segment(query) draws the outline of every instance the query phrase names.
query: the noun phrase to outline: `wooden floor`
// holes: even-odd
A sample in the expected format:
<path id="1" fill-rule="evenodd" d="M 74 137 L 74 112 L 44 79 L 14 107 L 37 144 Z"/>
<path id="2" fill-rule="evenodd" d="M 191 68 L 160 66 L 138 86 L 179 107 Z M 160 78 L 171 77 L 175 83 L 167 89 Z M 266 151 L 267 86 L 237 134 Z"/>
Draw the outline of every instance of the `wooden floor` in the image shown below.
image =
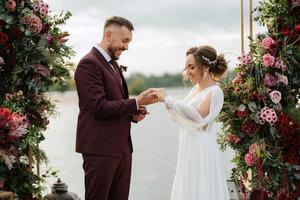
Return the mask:
<path id="1" fill-rule="evenodd" d="M 13 200 L 13 193 L 11 192 L 5 191 L 1 191 L 0 189 L 0 200 Z"/>

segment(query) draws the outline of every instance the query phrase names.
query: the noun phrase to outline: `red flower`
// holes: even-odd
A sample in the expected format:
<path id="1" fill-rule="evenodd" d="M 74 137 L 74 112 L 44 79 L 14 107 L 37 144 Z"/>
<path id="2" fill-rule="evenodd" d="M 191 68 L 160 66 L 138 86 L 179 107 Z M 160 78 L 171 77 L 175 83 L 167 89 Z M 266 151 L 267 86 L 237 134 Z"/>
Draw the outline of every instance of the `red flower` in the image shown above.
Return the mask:
<path id="1" fill-rule="evenodd" d="M 295 27 L 295 31 L 300 32 L 300 24 L 296 24 Z"/>
<path id="2" fill-rule="evenodd" d="M 9 39 L 8 35 L 2 32 L 0 32 L 0 45 L 4 45 Z"/>
<path id="3" fill-rule="evenodd" d="M 12 33 L 14 37 L 18 40 L 22 40 L 24 36 L 24 33 L 18 28 L 16 27 L 12 29 Z"/>
<path id="4" fill-rule="evenodd" d="M 280 31 L 281 34 L 285 36 L 288 36 L 290 34 L 290 30 L 287 28 L 282 28 Z"/>
<path id="5" fill-rule="evenodd" d="M 46 23 L 47 24 L 43 24 L 43 27 L 41 33 L 48 33 L 49 31 L 50 25 Z"/>
<path id="6" fill-rule="evenodd" d="M 264 97 L 265 96 L 261 95 L 258 91 L 254 91 L 250 92 L 250 93 L 248 97 L 250 101 L 251 100 L 253 100 L 251 101 L 256 100 L 260 102 L 263 101 Z"/>
<path id="7" fill-rule="evenodd" d="M 2 20 L 0 20 L 0 28 L 3 28 L 6 24 L 6 22 Z"/>
<path id="8" fill-rule="evenodd" d="M 288 136 L 294 133 L 299 127 L 299 125 L 293 120 L 283 113 L 282 112 L 279 116 L 278 114 L 278 119 L 276 124 L 275 126 L 277 130 L 279 135 L 284 136 Z"/>
<path id="9" fill-rule="evenodd" d="M 8 0 L 6 3 L 6 7 L 9 12 L 11 12 L 15 11 L 16 7 L 16 2 L 13 0 Z"/>
<path id="10" fill-rule="evenodd" d="M 259 128 L 255 122 L 253 122 L 249 123 L 251 122 L 243 124 L 242 123 L 241 128 L 242 132 L 246 135 L 251 135 L 257 133 Z"/>
<path id="11" fill-rule="evenodd" d="M 10 109 L 6 108 L 0 108 L 0 120 L 2 118 L 6 119 L 11 115 L 12 111 Z"/>
<path id="12" fill-rule="evenodd" d="M 227 139 L 230 143 L 235 144 L 239 143 L 241 140 L 237 135 L 231 134 L 227 136 Z"/>
<path id="13" fill-rule="evenodd" d="M 236 110 L 235 112 L 236 116 L 240 118 L 244 118 L 247 117 L 248 113 L 247 109 L 246 109 L 242 111 Z"/>

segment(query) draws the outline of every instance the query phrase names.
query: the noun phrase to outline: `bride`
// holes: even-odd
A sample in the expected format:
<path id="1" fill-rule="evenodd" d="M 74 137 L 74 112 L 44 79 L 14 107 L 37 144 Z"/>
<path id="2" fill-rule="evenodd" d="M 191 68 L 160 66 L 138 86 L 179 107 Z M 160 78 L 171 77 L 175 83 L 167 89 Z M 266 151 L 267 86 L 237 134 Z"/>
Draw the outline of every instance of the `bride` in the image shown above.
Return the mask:
<path id="1" fill-rule="evenodd" d="M 209 46 L 191 47 L 186 54 L 186 66 L 185 70 L 187 76 L 195 86 L 191 90 L 184 100 L 179 100 L 167 95 L 166 91 L 162 88 L 156 89 L 156 93 L 160 100 L 164 102 L 166 108 L 171 118 L 181 126 L 179 133 L 179 150 L 176 170 L 171 197 L 171 200 L 229 200 L 229 195 L 223 169 L 220 162 L 218 146 L 216 140 L 216 125 L 215 120 L 222 108 L 223 104 L 223 93 L 217 82 L 217 81 L 227 69 L 227 63 L 222 55 L 217 55 L 216 50 Z"/>

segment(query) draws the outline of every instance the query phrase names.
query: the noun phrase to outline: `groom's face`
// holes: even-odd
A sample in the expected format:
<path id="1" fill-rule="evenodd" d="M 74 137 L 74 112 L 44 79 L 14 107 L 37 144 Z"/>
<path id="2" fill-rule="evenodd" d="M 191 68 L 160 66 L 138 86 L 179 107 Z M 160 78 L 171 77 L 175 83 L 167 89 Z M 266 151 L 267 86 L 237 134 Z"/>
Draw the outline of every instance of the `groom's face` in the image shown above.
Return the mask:
<path id="1" fill-rule="evenodd" d="M 202 80 L 201 77 L 201 71 L 199 66 L 198 66 L 196 61 L 193 55 L 191 54 L 189 54 L 186 58 L 186 73 L 191 82 L 195 84 L 200 82 Z"/>
<path id="2" fill-rule="evenodd" d="M 108 48 L 108 50 L 110 54 L 113 59 L 118 60 L 123 51 L 128 50 L 128 48 L 129 44 L 132 39 L 132 33 L 129 29 L 124 26 L 120 27 L 121 26 L 115 26 L 111 28 L 110 42 Z"/>

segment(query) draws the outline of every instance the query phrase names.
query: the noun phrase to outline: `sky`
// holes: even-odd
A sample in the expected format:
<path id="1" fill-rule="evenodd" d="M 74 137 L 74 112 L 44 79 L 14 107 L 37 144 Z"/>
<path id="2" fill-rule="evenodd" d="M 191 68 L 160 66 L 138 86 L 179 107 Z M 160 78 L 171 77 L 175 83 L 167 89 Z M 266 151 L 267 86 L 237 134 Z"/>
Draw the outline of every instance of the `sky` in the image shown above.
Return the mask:
<path id="1" fill-rule="evenodd" d="M 185 54 L 186 50 L 193 46 L 206 45 L 210 45 L 214 47 L 218 53 L 224 53 L 225 57 L 229 61 L 229 68 L 232 69 L 237 63 L 236 59 L 239 55 L 241 50 L 240 23 L 240 0 L 234 0 L 139 0 L 64 0 L 43 0 L 49 4 L 50 9 L 53 14 L 63 11 L 70 11 L 73 15 L 62 29 L 70 33 L 69 40 L 67 44 L 73 47 L 76 52 L 73 62 L 78 63 L 81 58 L 95 45 L 101 41 L 103 26 L 106 19 L 115 15 L 124 17 L 130 20 L 133 24 L 135 28 L 132 41 L 129 45 L 129 50 L 122 53 L 119 63 L 128 67 L 127 75 L 134 73 L 139 73 L 159 75 L 166 73 L 179 73 L 184 68 L 185 62 Z M 249 34 L 248 0 L 244 0 L 245 28 L 245 45 L 247 51 L 248 41 L 246 38 Z M 264 31 L 264 28 L 260 27 L 254 21 L 254 34 Z M 256 7 L 258 0 L 253 0 L 253 6 Z"/>

